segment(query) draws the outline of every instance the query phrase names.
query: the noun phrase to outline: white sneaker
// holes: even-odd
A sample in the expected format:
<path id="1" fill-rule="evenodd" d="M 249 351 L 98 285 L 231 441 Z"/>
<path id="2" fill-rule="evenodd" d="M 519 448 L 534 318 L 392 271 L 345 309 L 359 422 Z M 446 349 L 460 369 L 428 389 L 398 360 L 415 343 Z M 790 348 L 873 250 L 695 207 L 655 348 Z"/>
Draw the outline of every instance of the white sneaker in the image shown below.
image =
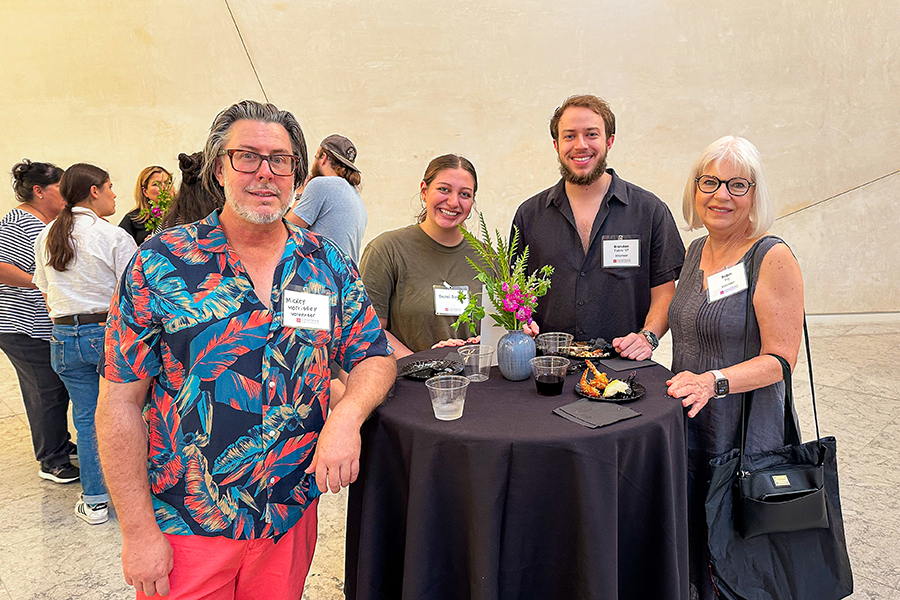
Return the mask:
<path id="1" fill-rule="evenodd" d="M 74 511 L 77 516 L 89 524 L 94 525 L 105 523 L 108 519 L 108 508 L 106 502 L 91 504 L 85 503 L 81 498 L 76 504 Z"/>

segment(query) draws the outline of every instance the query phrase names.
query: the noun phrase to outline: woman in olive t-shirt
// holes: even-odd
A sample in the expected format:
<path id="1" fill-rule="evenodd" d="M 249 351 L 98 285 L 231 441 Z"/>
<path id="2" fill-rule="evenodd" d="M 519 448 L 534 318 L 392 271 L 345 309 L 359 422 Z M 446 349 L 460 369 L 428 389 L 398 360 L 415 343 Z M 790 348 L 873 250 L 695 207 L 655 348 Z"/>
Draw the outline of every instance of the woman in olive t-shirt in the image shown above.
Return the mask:
<path id="1" fill-rule="evenodd" d="M 457 227 L 469 217 L 477 189 L 477 175 L 471 162 L 460 156 L 449 154 L 435 158 L 429 163 L 420 186 L 421 199 L 424 206 L 416 224 L 381 234 L 366 247 L 360 263 L 363 281 L 371 301 L 385 330 L 398 358 L 429 348 L 437 342 L 451 338 L 465 338 L 477 334 L 464 325 L 459 330 L 452 327 L 457 316 L 437 315 L 435 286 L 467 287 L 471 290 L 476 283 L 474 270 L 466 261 L 466 254 L 474 254 Z"/>

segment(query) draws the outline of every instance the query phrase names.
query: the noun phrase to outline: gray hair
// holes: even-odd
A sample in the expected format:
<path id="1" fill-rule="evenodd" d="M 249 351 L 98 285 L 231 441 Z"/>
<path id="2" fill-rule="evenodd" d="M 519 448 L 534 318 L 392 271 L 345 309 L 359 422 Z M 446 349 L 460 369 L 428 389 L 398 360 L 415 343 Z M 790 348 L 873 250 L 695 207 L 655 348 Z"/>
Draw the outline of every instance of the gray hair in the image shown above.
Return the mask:
<path id="1" fill-rule="evenodd" d="M 724 162 L 736 168 L 741 175 L 756 184 L 753 189 L 754 201 L 750 209 L 750 221 L 753 226 L 748 237 L 755 238 L 765 233 L 773 224 L 775 217 L 770 194 L 764 174 L 759 151 L 753 144 L 744 138 L 732 136 L 725 136 L 708 145 L 694 163 L 686 183 L 683 194 L 683 214 L 690 230 L 704 227 L 697 212 L 695 203 L 697 188 L 696 179 L 713 163 Z"/>
<path id="2" fill-rule="evenodd" d="M 264 104 L 251 100 L 244 100 L 225 109 L 218 114 L 210 128 L 210 133 L 203 151 L 203 163 L 201 174 L 204 187 L 213 194 L 222 197 L 222 188 L 215 176 L 215 165 L 229 135 L 231 127 L 239 120 L 246 120 L 283 125 L 290 138 L 293 153 L 299 157 L 298 167 L 294 175 L 294 189 L 298 188 L 306 179 L 308 172 L 308 160 L 306 143 L 300 124 L 290 112 L 279 110 L 275 105 L 268 103 Z"/>

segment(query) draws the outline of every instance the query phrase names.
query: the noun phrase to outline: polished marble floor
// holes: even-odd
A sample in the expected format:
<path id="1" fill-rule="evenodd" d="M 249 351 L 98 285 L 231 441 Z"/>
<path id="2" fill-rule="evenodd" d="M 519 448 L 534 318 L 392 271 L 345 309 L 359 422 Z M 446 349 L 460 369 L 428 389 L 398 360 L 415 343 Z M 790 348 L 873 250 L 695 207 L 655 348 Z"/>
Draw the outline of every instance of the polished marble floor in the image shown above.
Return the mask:
<path id="1" fill-rule="evenodd" d="M 810 325 L 821 433 L 837 436 L 843 510 L 856 587 L 853 599 L 900 600 L 900 475 L 896 450 L 900 445 L 900 315 L 815 318 Z M 0 353 L 0 571 L 0 600 L 124 599 L 133 597 L 122 577 L 119 564 L 120 535 L 114 518 L 105 525 L 88 526 L 72 513 L 80 489 L 77 484 L 59 485 L 37 478 L 38 464 L 33 460 L 26 420 L 13 369 Z M 347 492 L 324 497 L 320 505 L 318 547 L 303 599 L 336 600 L 342 596 L 344 516 Z M 799 367 L 795 387 L 805 439 L 813 437 L 805 367 Z M 667 337 L 656 359 L 667 365 Z"/>

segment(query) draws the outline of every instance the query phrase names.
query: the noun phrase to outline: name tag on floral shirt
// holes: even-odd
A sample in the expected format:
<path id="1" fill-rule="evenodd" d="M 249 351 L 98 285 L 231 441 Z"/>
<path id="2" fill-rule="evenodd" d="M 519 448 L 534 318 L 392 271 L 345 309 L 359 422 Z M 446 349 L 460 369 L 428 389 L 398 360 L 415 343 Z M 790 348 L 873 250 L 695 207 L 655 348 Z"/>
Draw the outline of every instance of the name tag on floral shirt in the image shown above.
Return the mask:
<path id="1" fill-rule="evenodd" d="M 711 303 L 743 291 L 748 287 L 745 268 L 742 262 L 734 266 L 707 277 L 707 283 L 708 301 Z"/>
<path id="2" fill-rule="evenodd" d="M 287 327 L 318 330 L 329 330 L 331 325 L 331 309 L 330 296 L 297 291 L 286 289 L 283 292 L 283 324 Z"/>

